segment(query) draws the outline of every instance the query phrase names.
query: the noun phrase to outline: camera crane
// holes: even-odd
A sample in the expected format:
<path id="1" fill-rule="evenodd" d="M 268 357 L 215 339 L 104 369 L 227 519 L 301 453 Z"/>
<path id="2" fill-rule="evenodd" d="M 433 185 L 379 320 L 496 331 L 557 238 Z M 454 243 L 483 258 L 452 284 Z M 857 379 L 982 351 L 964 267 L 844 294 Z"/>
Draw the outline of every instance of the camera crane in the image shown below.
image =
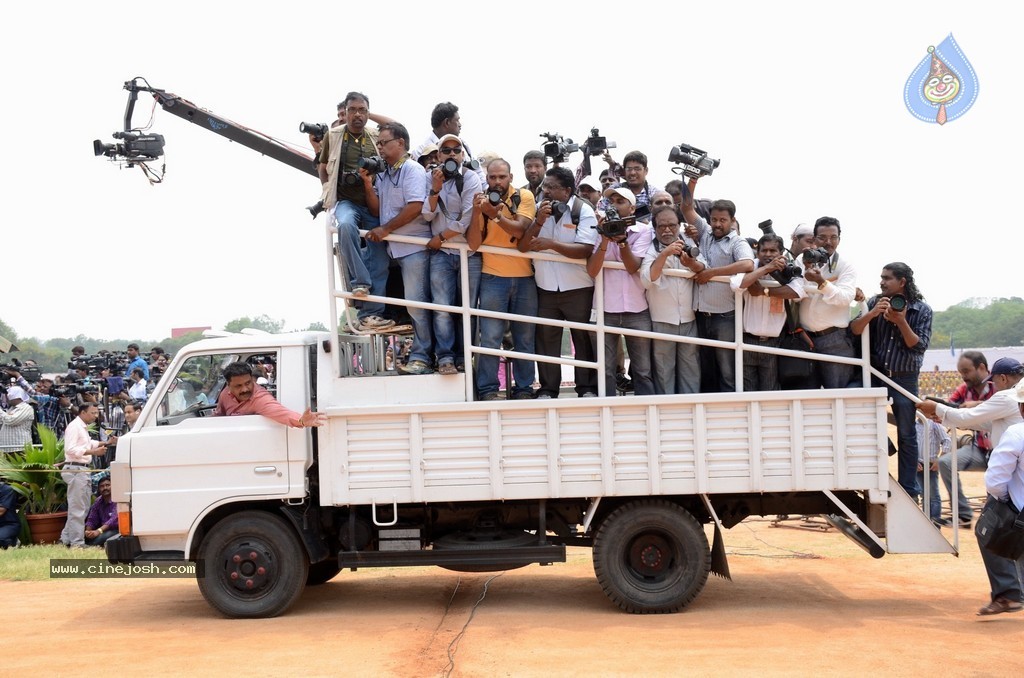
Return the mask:
<path id="1" fill-rule="evenodd" d="M 152 183 L 159 183 L 163 177 L 163 167 L 158 173 L 148 167 L 148 163 L 156 160 L 163 155 L 164 137 L 158 134 L 146 133 L 153 119 L 143 128 L 132 127 L 133 112 L 140 92 L 151 93 L 157 103 L 166 111 L 196 125 L 313 176 L 318 177 L 314 157 L 263 133 L 220 116 L 166 90 L 151 87 L 145 78 L 137 77 L 125 83 L 123 88 L 129 92 L 124 115 L 123 131 L 112 134 L 122 143 L 105 144 L 100 140 L 94 140 L 94 152 L 96 156 L 103 155 L 115 161 L 123 162 L 130 167 L 139 165 Z"/>

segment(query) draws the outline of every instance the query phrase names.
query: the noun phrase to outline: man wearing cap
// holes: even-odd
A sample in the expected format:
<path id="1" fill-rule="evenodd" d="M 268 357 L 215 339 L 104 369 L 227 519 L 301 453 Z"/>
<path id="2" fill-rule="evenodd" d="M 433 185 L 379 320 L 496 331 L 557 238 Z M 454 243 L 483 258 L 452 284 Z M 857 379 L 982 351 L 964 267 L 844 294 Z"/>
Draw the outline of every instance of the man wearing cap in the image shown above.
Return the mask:
<path id="1" fill-rule="evenodd" d="M 711 220 L 710 224 L 695 211 L 693 193 L 686 192 L 681 210 L 687 223 L 694 228 L 696 241 L 706 264 L 694 278 L 696 284 L 694 304 L 700 337 L 723 341 L 735 341 L 735 298 L 728 282 L 711 281 L 713 277 L 745 274 L 754 270 L 754 255 L 748 243 L 733 230 L 736 206 L 731 200 L 715 200 L 710 209 Z M 735 357 L 733 349 L 713 349 L 714 359 L 711 364 L 717 367 L 718 375 L 716 386 L 719 392 L 735 391 Z"/>
<path id="2" fill-rule="evenodd" d="M 67 495 L 68 513 L 65 526 L 61 534 L 60 541 L 67 546 L 74 548 L 85 547 L 85 521 L 90 505 L 90 468 L 94 456 L 102 456 L 106 454 L 107 443 L 92 440 L 89 435 L 88 426 L 94 423 L 99 416 L 99 409 L 95 403 L 89 402 L 80 406 L 78 415 L 68 426 L 65 432 L 64 441 L 65 462 L 60 475 L 67 485 Z"/>
<path id="3" fill-rule="evenodd" d="M 969 350 L 962 353 L 957 364 L 957 369 L 963 381 L 948 398 L 949 402 L 960 407 L 975 407 L 978 403 L 988 400 L 997 390 L 991 380 L 986 357 L 979 351 Z M 957 473 L 976 470 L 981 471 L 986 470 L 993 445 L 988 431 L 980 430 L 974 432 L 970 445 L 961 446 L 957 451 Z M 952 470 L 953 454 L 947 454 L 939 458 L 939 474 L 945 485 L 949 496 L 953 497 L 952 482 Z M 959 515 L 968 517 L 968 523 L 972 509 L 964 494 L 962 484 L 957 483 L 957 500 L 959 508 Z M 945 526 L 952 526 L 952 518 L 942 520 Z"/>
<path id="4" fill-rule="evenodd" d="M 993 450 L 985 476 L 987 496 L 986 510 L 995 502 L 1008 502 L 1017 513 L 1021 512 L 1024 507 L 1024 422 L 1009 427 L 1001 437 Z M 1024 556 L 1015 560 L 994 555 L 982 547 L 981 553 L 989 580 L 991 602 L 978 610 L 978 616 L 988 616 L 1008 612 L 1020 612 L 1024 607 Z M 1005 391 L 1008 400 L 1017 406 L 1019 419 L 1024 412 L 1024 382 L 1018 382 L 1016 387 Z"/>
<path id="5" fill-rule="evenodd" d="M 603 273 L 604 322 L 606 326 L 648 331 L 652 330 L 651 318 L 643 284 L 639 275 L 640 267 L 652 244 L 654 231 L 650 224 L 637 221 L 625 228 L 625 236 L 609 237 L 602 229 L 600 239 L 588 259 L 587 270 L 591 277 L 596 279 L 606 261 L 622 263 L 626 270 L 607 268 Z M 651 360 L 652 354 L 651 339 L 626 335 L 625 341 L 630 363 L 630 371 L 635 395 L 654 395 L 655 389 Z M 622 218 L 632 217 L 637 198 L 627 187 L 607 188 L 605 195 L 610 207 Z M 615 363 L 616 348 L 620 341 L 618 333 L 605 333 L 605 369 L 606 395 L 614 395 L 616 382 Z M 606 218 L 599 221 L 605 225 Z"/>
<path id="6" fill-rule="evenodd" d="M 578 199 L 573 196 L 575 179 L 571 171 L 563 167 L 555 167 L 547 170 L 542 186 L 546 199 L 540 204 L 534 224 L 518 243 L 520 251 L 543 252 L 580 260 L 580 264 L 536 259 L 534 263 L 538 293 L 538 317 L 580 323 L 590 323 L 593 300 L 594 282 L 583 264 L 591 255 L 598 240 L 596 214 L 590 206 L 580 201 L 578 224 L 573 223 L 572 210 Z M 542 362 L 537 366 L 540 385 L 536 398 L 558 398 L 561 381 L 561 365 Z M 536 329 L 536 352 L 541 355 L 561 357 L 562 327 L 538 325 Z M 578 329 L 570 329 L 576 360 L 591 362 L 597 360 L 592 333 Z M 592 397 L 598 392 L 596 370 L 575 367 L 575 389 L 579 397 Z M 554 213 L 552 200 L 566 204 L 561 214 Z"/>
<path id="7" fill-rule="evenodd" d="M 458 249 L 443 247 L 446 242 L 465 242 L 465 234 L 473 215 L 474 197 L 481 192 L 480 180 L 475 172 L 463 172 L 464 148 L 460 139 L 456 135 L 446 134 L 439 141 L 441 165 L 427 175 L 428 195 L 422 209 L 423 218 L 430 223 L 432 236 L 426 248 L 435 253 L 429 261 L 430 290 L 432 303 L 455 306 L 460 280 L 460 254 Z M 450 312 L 433 311 L 434 349 L 440 374 L 456 374 L 456 324 L 454 316 Z M 476 299 L 481 268 L 469 265 L 469 299 Z M 476 264 L 480 263 L 479 254 L 470 253 Z"/>
<path id="8" fill-rule="evenodd" d="M 965 429 L 990 431 L 992 444 L 998 446 L 1002 436 L 1010 426 L 1024 422 L 1019 411 L 1018 402 L 1012 397 L 1013 389 L 1019 385 L 1024 377 L 1024 366 L 1016 358 L 1000 358 L 993 364 L 989 377 L 996 390 L 989 399 L 982 402 L 965 403 L 959 409 L 929 400 L 922 401 L 916 406 L 919 411 L 948 427 Z M 971 518 L 970 513 L 958 516 L 963 527 L 969 526 Z"/>
<path id="9" fill-rule="evenodd" d="M 534 220 L 536 209 L 533 195 L 527 188 L 513 189 L 511 183 L 513 177 L 510 164 L 502 158 L 495 158 L 487 164 L 487 193 L 479 193 L 474 198 L 472 219 L 466 235 L 469 247 L 475 250 L 483 246 L 513 250 Z M 531 262 L 528 258 L 486 252 L 477 255 L 482 265 L 479 289 L 479 309 L 514 314 L 527 317 L 537 315 L 538 301 Z M 480 346 L 491 349 L 500 349 L 507 325 L 510 329 L 514 350 L 524 353 L 535 353 L 535 329 L 533 323 L 480 317 Z M 475 380 L 478 397 L 482 400 L 499 400 L 499 359 L 495 355 L 479 354 L 476 358 Z M 508 385 L 507 392 L 510 399 L 528 399 L 533 397 L 532 386 L 536 371 L 535 360 L 514 357 L 511 362 L 515 385 Z M 492 204 L 488 194 L 494 194 L 498 204 Z"/>
<path id="10" fill-rule="evenodd" d="M 31 428 L 35 418 L 34 410 L 28 402 L 28 394 L 19 386 L 12 386 L 7 389 L 6 395 L 8 406 L 7 411 L 0 414 L 0 451 L 11 452 L 23 450 L 25 444 L 32 442 Z"/>
<path id="11" fill-rule="evenodd" d="M 794 261 L 807 249 L 814 247 L 815 239 L 813 227 L 805 223 L 800 223 L 794 230 L 791 236 L 791 244 L 786 253 L 788 261 Z"/>
<path id="12" fill-rule="evenodd" d="M 409 133 L 402 124 L 395 122 L 380 125 L 377 148 L 386 166 L 375 181 L 365 168 L 360 169 L 370 213 L 379 215 L 380 225 L 370 230 L 366 235 L 367 243 L 382 243 L 391 234 L 431 238 L 430 225 L 423 219 L 422 210 L 427 197 L 427 182 L 425 169 L 409 158 Z M 387 250 L 391 258 L 398 262 L 402 275 L 406 300 L 411 301 L 430 302 L 429 253 L 423 244 L 387 241 Z M 431 372 L 433 341 L 432 312 L 426 309 L 409 307 L 408 311 L 412 320 L 414 338 L 408 361 L 398 369 L 407 374 L 425 374 Z"/>
<path id="13" fill-rule="evenodd" d="M 596 206 L 601 196 L 601 192 L 589 183 L 580 183 L 577 189 L 577 195 L 583 198 L 593 206 Z"/>
<path id="14" fill-rule="evenodd" d="M 430 143 L 423 148 L 417 160 L 419 164 L 429 171 L 430 167 L 438 164 L 438 147 L 436 143 Z"/>
<path id="15" fill-rule="evenodd" d="M 884 266 L 880 275 L 880 293 L 867 301 L 867 310 L 852 321 L 851 328 L 854 335 L 859 336 L 866 330 L 870 333 L 871 365 L 904 390 L 915 396 L 918 392 L 919 375 L 925 352 L 930 342 L 933 313 L 917 286 L 912 269 L 904 262 L 893 262 Z M 914 404 L 907 396 L 885 383 L 892 401 L 892 411 L 897 430 L 898 446 L 898 482 L 910 496 L 916 498 L 920 492 L 917 483 L 917 466 L 919 457 Z"/>
<path id="16" fill-rule="evenodd" d="M 369 210 L 367 192 L 373 192 L 358 172 L 360 159 L 376 155 L 377 130 L 365 126 L 370 117 L 368 96 L 354 91 L 348 93 L 344 99 L 346 123 L 332 128 L 324 138 L 322 151 L 319 157 L 318 173 L 323 185 L 322 199 L 324 210 L 333 213 L 338 231 L 338 246 L 352 294 L 358 300 L 370 294 L 383 296 L 386 292 L 389 263 L 387 248 L 383 243 L 367 240 L 364 248 L 360 243 L 359 229 L 371 230 L 379 225 L 379 218 Z M 384 304 L 380 302 L 359 301 L 358 322 L 362 329 L 373 330 L 391 327 L 394 321 L 383 318 Z"/>

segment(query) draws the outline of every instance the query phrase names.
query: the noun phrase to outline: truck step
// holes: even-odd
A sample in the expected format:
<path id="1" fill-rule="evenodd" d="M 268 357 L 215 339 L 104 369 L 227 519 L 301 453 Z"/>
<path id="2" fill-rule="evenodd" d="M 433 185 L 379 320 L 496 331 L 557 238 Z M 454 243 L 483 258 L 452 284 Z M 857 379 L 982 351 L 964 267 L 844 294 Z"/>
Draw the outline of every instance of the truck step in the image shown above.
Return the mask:
<path id="1" fill-rule="evenodd" d="M 546 564 L 566 561 L 566 550 L 564 545 L 548 544 L 510 548 L 481 549 L 454 549 L 407 551 L 359 551 L 353 552 L 343 551 L 338 553 L 338 563 L 341 568 L 420 566 L 430 565 L 477 566 L 505 565 L 509 568 L 535 563 Z"/>

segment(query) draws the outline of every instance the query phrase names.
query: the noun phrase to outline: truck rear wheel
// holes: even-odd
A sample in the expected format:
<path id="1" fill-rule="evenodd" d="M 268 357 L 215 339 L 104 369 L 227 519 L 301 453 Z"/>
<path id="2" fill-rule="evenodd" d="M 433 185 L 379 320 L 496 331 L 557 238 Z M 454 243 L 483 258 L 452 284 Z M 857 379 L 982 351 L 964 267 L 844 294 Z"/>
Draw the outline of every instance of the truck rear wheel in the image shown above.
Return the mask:
<path id="1" fill-rule="evenodd" d="M 593 559 L 596 576 L 607 596 L 622 609 L 631 613 L 666 613 L 680 610 L 693 600 L 704 587 L 710 570 L 711 554 L 706 535 L 697 520 L 682 507 L 664 500 L 637 500 L 625 504 L 614 511 L 601 523 L 594 540 Z"/>
<path id="2" fill-rule="evenodd" d="M 198 555 L 204 566 L 204 576 L 198 579 L 200 591 L 210 605 L 228 617 L 241 618 L 257 618 L 277 616 L 289 608 L 301 594 L 307 579 L 308 563 L 303 547 L 294 532 L 281 517 L 261 511 L 246 511 L 229 516 L 213 527 L 201 544 Z"/>

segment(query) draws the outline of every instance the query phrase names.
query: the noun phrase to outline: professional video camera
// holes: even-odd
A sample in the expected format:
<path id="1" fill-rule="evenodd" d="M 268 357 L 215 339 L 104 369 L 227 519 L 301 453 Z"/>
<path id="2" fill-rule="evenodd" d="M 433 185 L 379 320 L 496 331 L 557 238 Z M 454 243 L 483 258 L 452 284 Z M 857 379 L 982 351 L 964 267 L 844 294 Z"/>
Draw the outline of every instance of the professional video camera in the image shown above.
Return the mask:
<path id="1" fill-rule="evenodd" d="M 573 142 L 571 138 L 567 139 L 556 133 L 545 132 L 539 135 L 547 140 L 542 147 L 543 153 L 555 163 L 564 163 L 570 154 L 580 150 L 579 145 Z"/>
<path id="2" fill-rule="evenodd" d="M 786 285 L 796 278 L 803 277 L 803 271 L 798 265 L 791 263 L 787 263 L 785 267 L 779 271 L 770 272 L 769 275 L 781 285 Z M 758 224 L 758 228 L 766 235 L 777 235 L 773 229 L 773 221 L 769 219 Z"/>
<path id="3" fill-rule="evenodd" d="M 358 161 L 358 167 L 366 170 L 369 174 L 374 175 L 385 171 L 388 167 L 388 163 L 380 156 L 371 156 L 369 157 L 361 157 Z M 357 180 L 361 181 L 361 177 L 355 172 Z M 346 180 L 347 183 L 347 175 Z"/>
<path id="4" fill-rule="evenodd" d="M 114 132 L 113 138 L 123 140 L 123 143 L 105 144 L 100 140 L 94 140 L 94 156 L 105 156 L 115 160 L 125 160 L 130 165 L 136 162 L 143 162 L 156 159 L 163 155 L 164 143 L 164 136 L 157 134 L 140 134 L 132 132 Z"/>
<path id="5" fill-rule="evenodd" d="M 110 352 L 102 354 L 79 356 L 67 363 L 68 369 L 85 369 L 89 377 L 100 377 L 103 369 L 109 369 L 112 374 L 120 375 L 124 373 L 131 361 L 126 352 Z"/>
<path id="6" fill-rule="evenodd" d="M 321 141 L 328 132 L 329 128 L 326 124 L 320 123 L 314 123 L 300 122 L 299 131 L 306 134 L 312 135 L 317 142 Z"/>
<path id="7" fill-rule="evenodd" d="M 615 142 L 608 142 L 606 137 L 600 135 L 599 129 L 595 127 L 590 130 L 590 135 L 585 141 L 583 145 L 587 154 L 591 156 L 600 156 L 608 149 L 617 147 Z"/>
<path id="8" fill-rule="evenodd" d="M 15 358 L 11 358 L 10 363 L 0 365 L 0 369 L 6 374 L 7 371 L 15 371 L 21 374 L 21 376 L 31 383 L 37 382 L 42 376 L 41 370 L 37 367 L 33 366 L 24 366 L 21 361 Z"/>
<path id="9" fill-rule="evenodd" d="M 720 160 L 709 158 L 707 152 L 684 143 L 678 145 L 671 148 L 668 161 L 682 165 L 681 172 L 689 178 L 699 178 L 706 175 L 711 175 L 720 164 Z"/>
<path id="10" fill-rule="evenodd" d="M 617 239 L 625 236 L 627 228 L 636 223 L 636 216 L 632 215 L 624 217 L 620 216 L 618 212 L 613 206 L 609 205 L 605 210 L 605 219 L 593 227 L 600 233 L 610 239 Z M 554 204 L 558 201 L 552 201 L 552 206 L 554 211 Z"/>

